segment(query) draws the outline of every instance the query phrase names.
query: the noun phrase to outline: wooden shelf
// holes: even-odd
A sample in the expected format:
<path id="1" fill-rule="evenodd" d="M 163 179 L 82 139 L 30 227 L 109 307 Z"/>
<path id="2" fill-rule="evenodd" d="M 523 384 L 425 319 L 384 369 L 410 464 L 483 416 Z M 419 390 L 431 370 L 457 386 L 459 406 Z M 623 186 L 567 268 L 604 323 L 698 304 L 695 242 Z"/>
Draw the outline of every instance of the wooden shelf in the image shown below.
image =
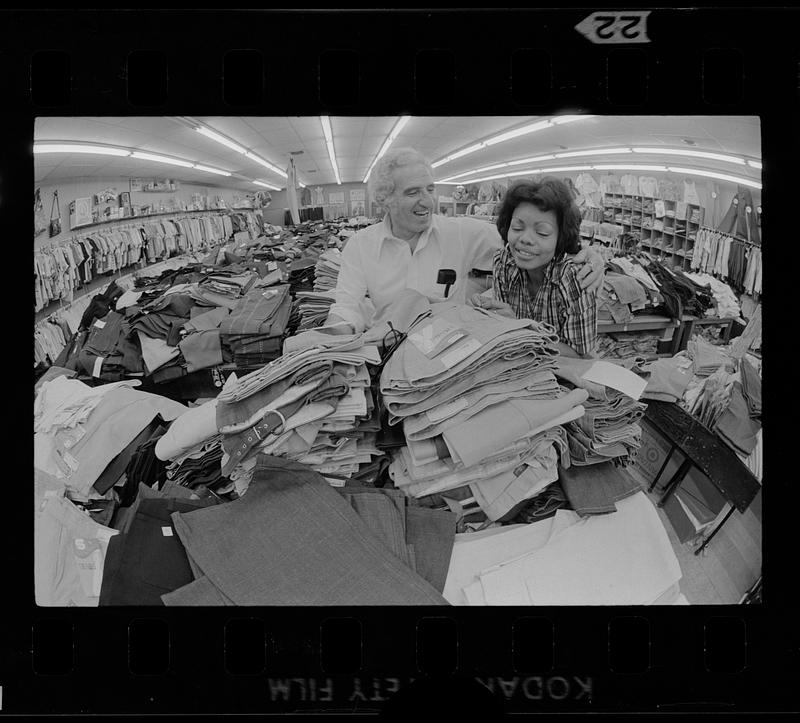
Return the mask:
<path id="1" fill-rule="evenodd" d="M 218 213 L 228 213 L 238 211 L 253 211 L 252 207 L 245 209 L 211 209 L 189 210 L 180 210 L 163 212 L 103 220 L 69 228 L 67 232 L 71 233 L 73 232 L 78 233 L 85 229 L 115 223 L 136 223 L 142 220 L 158 217 L 177 215 L 179 214 L 188 215 L 213 212 Z"/>

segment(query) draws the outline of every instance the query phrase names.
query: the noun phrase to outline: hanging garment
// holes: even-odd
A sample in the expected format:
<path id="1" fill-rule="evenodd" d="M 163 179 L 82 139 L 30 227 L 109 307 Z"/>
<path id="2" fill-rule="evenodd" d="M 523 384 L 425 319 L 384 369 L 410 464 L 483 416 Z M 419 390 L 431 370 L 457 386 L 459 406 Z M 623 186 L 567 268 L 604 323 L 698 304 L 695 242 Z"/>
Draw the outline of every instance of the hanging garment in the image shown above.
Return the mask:
<path id="1" fill-rule="evenodd" d="M 695 181 L 688 179 L 684 179 L 683 184 L 684 189 L 683 192 L 683 202 L 689 204 L 700 205 L 700 198 L 695 185 Z"/>

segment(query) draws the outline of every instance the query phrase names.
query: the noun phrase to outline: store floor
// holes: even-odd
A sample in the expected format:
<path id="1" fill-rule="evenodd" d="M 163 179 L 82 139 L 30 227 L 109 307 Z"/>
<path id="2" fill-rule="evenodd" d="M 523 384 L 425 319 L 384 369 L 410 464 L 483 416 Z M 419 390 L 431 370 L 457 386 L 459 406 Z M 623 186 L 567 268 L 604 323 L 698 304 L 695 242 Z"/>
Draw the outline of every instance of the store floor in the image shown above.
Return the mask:
<path id="1" fill-rule="evenodd" d="M 761 495 L 760 492 L 745 513 L 734 512 L 703 552 L 698 555 L 694 554 L 695 547 L 680 542 L 669 519 L 663 509 L 657 508 L 679 562 L 683 576 L 680 582 L 681 591 L 691 605 L 739 604 L 742 597 L 761 575 L 762 550 Z M 654 493 L 647 493 L 654 504 L 660 495 Z M 646 490 L 646 485 L 638 475 L 634 476 Z"/>

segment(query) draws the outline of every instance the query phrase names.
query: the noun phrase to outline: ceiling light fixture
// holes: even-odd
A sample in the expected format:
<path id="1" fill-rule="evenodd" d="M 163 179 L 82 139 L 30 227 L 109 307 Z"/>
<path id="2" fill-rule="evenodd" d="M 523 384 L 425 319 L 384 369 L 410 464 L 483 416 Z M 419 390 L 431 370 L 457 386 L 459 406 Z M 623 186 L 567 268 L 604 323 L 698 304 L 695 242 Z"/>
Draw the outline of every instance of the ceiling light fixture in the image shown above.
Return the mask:
<path id="1" fill-rule="evenodd" d="M 262 165 L 275 173 L 280 175 L 285 178 L 288 177 L 286 172 L 282 170 L 278 167 L 268 161 L 253 153 L 246 151 L 244 154 L 246 157 Z"/>
<path id="2" fill-rule="evenodd" d="M 410 116 L 400 116 L 389 134 L 382 145 L 378 153 L 373 160 L 366 173 L 362 182 L 366 184 L 373 169 L 382 156 L 383 156 L 399 134 L 410 118 Z"/>
<path id="3" fill-rule="evenodd" d="M 596 164 L 592 167 L 596 170 L 631 170 L 648 171 L 667 172 L 667 167 L 659 165 L 639 164 Z"/>
<path id="4" fill-rule="evenodd" d="M 43 142 L 34 143 L 33 150 L 34 154 L 47 153 L 80 153 L 106 155 L 124 157 L 131 155 L 131 150 L 98 145 L 80 144 L 77 143 Z"/>
<path id="5" fill-rule="evenodd" d="M 747 178 L 703 170 L 679 167 L 668 167 L 668 171 L 675 173 L 681 173 L 689 175 L 694 175 L 728 181 L 733 183 L 759 189 L 763 188 L 761 183 Z"/>
<path id="6" fill-rule="evenodd" d="M 233 175 L 229 172 L 213 168 L 199 164 L 194 164 L 194 168 L 201 171 L 208 172 L 214 174 L 226 176 L 230 176 Z"/>
<path id="7" fill-rule="evenodd" d="M 341 186 L 341 181 L 335 155 L 332 132 L 329 116 L 320 116 L 320 120 L 322 125 L 323 131 L 330 160 L 336 179 L 337 184 Z"/>
<path id="8" fill-rule="evenodd" d="M 280 188 L 270 184 L 256 180 L 255 179 L 252 183 L 259 186 L 265 187 L 271 190 L 279 191 L 281 190 Z"/>
<path id="9" fill-rule="evenodd" d="M 652 147 L 633 147 L 634 153 L 646 153 L 654 155 L 676 155 L 697 158 L 701 158 L 744 165 L 746 161 L 742 158 L 729 155 L 693 150 L 676 149 Z"/>
<path id="10" fill-rule="evenodd" d="M 246 154 L 248 152 L 245 148 L 224 136 L 209 129 L 202 126 L 199 126 L 194 129 L 199 133 L 242 154 Z"/>
<path id="11" fill-rule="evenodd" d="M 432 163 L 432 167 L 436 168 L 451 161 L 487 147 L 548 128 L 553 126 L 593 117 L 593 115 L 565 115 L 546 120 L 537 121 L 509 131 L 504 132 L 449 155 Z"/>
<path id="12" fill-rule="evenodd" d="M 189 168 L 193 168 L 194 164 L 186 161 L 156 154 L 146 153 L 147 152 L 134 151 L 131 155 L 135 158 L 143 160 L 147 160 Z"/>
<path id="13" fill-rule="evenodd" d="M 585 151 L 574 151 L 558 153 L 555 154 L 555 158 L 579 157 L 584 156 L 609 155 L 614 155 L 631 153 L 631 148 L 627 147 L 625 148 L 596 149 Z"/>

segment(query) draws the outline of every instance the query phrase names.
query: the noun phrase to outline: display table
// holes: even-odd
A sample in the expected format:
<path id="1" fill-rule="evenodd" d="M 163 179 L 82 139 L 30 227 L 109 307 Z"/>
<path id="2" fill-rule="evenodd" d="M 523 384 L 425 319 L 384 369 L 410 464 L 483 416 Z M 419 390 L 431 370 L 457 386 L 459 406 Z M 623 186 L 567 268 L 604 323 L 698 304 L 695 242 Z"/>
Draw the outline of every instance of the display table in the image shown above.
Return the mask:
<path id="1" fill-rule="evenodd" d="M 660 343 L 673 341 L 671 355 L 676 353 L 675 345 L 680 341 L 681 334 L 676 334 L 676 329 L 681 326 L 679 321 L 666 316 L 654 315 L 643 315 L 634 317 L 631 321 L 619 324 L 612 321 L 597 321 L 597 333 L 601 334 L 625 332 L 656 331 L 661 331 Z"/>
<path id="2" fill-rule="evenodd" d="M 736 319 L 732 317 L 718 318 L 720 317 L 698 317 L 690 315 L 683 315 L 681 322 L 681 328 L 677 336 L 676 342 L 674 348 L 675 353 L 686 349 L 689 341 L 694 334 L 697 328 L 707 326 L 722 326 L 722 338 L 725 345 L 729 342 L 733 326 Z"/>
<path id="3" fill-rule="evenodd" d="M 731 515 L 734 509 L 744 512 L 760 490 L 760 483 L 735 452 L 701 422 L 675 403 L 650 400 L 644 417 L 669 441 L 670 449 L 661 467 L 647 491 L 653 491 L 676 448 L 684 454 L 685 459 L 673 476 L 667 483 L 657 505 L 661 507 L 680 485 L 692 467 L 696 467 L 706 475 L 730 505 L 724 517 L 709 535 L 705 536 L 702 545 L 694 552 L 699 555 Z"/>

